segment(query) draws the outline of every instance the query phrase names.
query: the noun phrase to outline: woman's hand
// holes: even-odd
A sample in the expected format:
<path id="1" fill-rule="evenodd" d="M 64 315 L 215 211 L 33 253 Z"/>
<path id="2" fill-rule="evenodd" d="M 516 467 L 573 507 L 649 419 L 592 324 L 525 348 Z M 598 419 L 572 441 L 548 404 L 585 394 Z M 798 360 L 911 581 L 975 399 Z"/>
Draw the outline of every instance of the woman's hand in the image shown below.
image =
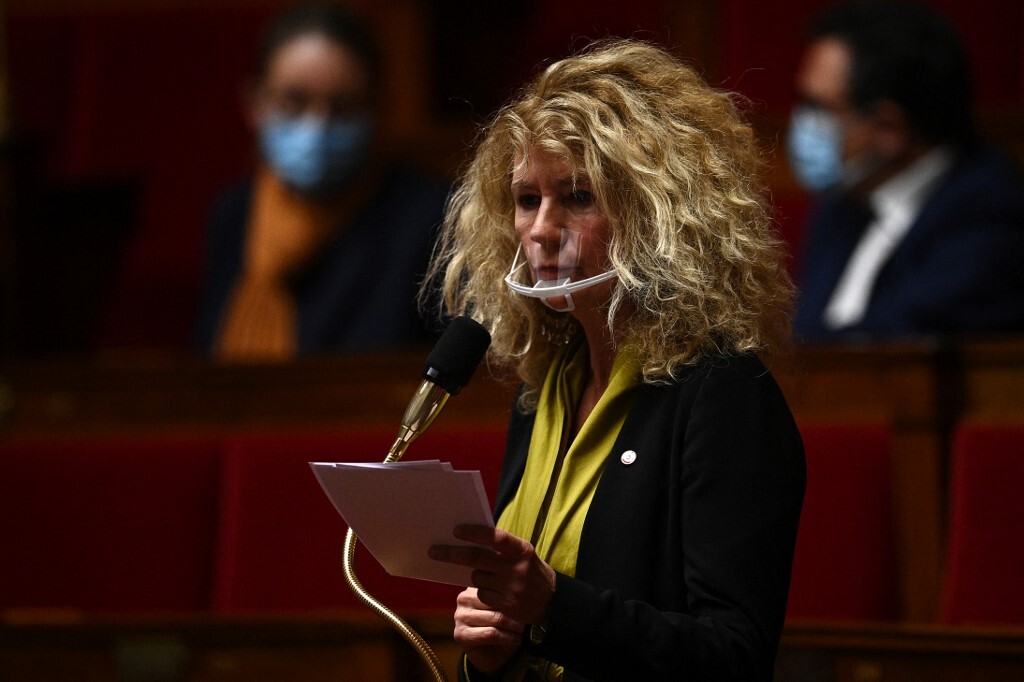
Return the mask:
<path id="1" fill-rule="evenodd" d="M 523 624 L 489 608 L 478 599 L 477 588 L 469 587 L 458 596 L 455 617 L 454 640 L 461 646 L 470 662 L 480 671 L 489 675 L 495 673 L 503 667 L 519 649 L 524 628 Z"/>
<path id="2" fill-rule="evenodd" d="M 545 625 L 548 620 L 548 611 L 555 591 L 556 575 L 554 570 L 537 556 L 531 544 L 501 529 L 482 526 L 457 526 L 454 532 L 455 538 L 480 546 L 457 546 L 435 545 L 430 548 L 429 555 L 432 559 L 472 567 L 471 582 L 477 589 L 477 599 L 485 606 L 521 624 Z"/>

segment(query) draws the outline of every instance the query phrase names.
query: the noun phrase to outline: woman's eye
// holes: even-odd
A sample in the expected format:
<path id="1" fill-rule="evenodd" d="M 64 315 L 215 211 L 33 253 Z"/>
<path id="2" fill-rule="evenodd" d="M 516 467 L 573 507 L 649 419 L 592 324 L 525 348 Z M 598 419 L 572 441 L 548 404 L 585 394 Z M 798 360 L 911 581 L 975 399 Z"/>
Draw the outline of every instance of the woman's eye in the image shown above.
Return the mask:
<path id="1" fill-rule="evenodd" d="M 589 205 L 593 203 L 593 195 L 590 191 L 584 190 L 575 190 L 572 194 L 572 199 L 575 203 L 583 205 Z"/>
<path id="2" fill-rule="evenodd" d="M 524 194 L 517 196 L 516 201 L 517 205 L 523 208 L 533 208 L 539 205 L 540 201 L 539 197 L 535 195 Z"/>

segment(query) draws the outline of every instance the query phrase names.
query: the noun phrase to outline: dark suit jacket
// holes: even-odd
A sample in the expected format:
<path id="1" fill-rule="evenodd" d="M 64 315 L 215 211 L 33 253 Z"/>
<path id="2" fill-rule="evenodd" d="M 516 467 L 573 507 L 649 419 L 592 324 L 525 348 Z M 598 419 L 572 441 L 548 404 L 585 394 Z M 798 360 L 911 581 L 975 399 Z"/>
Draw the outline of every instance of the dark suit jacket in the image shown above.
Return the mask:
<path id="1" fill-rule="evenodd" d="M 530 651 L 567 667 L 567 680 L 770 680 L 784 616 L 793 551 L 805 483 L 802 443 L 787 404 L 772 376 L 754 356 L 707 359 L 668 386 L 643 385 L 611 452 L 582 529 L 575 578 L 559 574 L 546 639 Z M 514 415 L 497 498 L 497 515 L 510 500 L 523 476 L 534 415 Z M 626 449 L 636 452 L 635 462 L 626 464 L 619 458 Z"/>
<path id="2" fill-rule="evenodd" d="M 797 277 L 800 294 L 793 331 L 804 341 L 826 341 L 856 337 L 883 338 L 1024 330 L 1024 186 L 1008 158 L 990 149 L 982 149 L 961 156 L 939 184 L 905 237 L 879 273 L 863 321 L 835 332 L 824 326 L 821 319 L 833 291 L 865 227 L 864 210 L 842 196 L 823 199 L 808 224 L 808 242 L 801 259 L 801 271 Z"/>
<path id="3" fill-rule="evenodd" d="M 373 350 L 427 344 L 434 335 L 417 312 L 416 296 L 426 268 L 436 231 L 441 222 L 449 185 L 394 166 L 385 175 L 379 187 L 349 225 L 342 227 L 291 285 L 296 300 L 299 352 L 303 354 Z M 212 214 L 207 235 L 204 279 L 197 325 L 197 346 L 206 352 L 211 348 L 226 303 L 241 270 L 246 229 L 252 204 L 252 184 L 247 181 L 221 195 Z"/>

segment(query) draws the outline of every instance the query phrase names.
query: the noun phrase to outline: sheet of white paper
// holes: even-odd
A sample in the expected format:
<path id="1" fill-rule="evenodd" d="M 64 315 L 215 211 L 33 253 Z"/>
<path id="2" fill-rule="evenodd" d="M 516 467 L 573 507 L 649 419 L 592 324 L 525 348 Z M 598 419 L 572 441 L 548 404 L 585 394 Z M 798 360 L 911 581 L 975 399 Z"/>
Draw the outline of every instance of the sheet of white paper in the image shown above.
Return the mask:
<path id="1" fill-rule="evenodd" d="M 452 537 L 452 529 L 459 524 L 493 525 L 486 494 L 479 471 L 454 471 L 450 464 L 437 461 L 411 461 L 406 463 L 374 464 L 314 462 L 310 464 L 322 487 L 334 506 L 362 543 L 390 574 L 462 586 L 469 585 L 470 569 L 432 560 L 426 554 L 431 544 L 465 544 Z"/>

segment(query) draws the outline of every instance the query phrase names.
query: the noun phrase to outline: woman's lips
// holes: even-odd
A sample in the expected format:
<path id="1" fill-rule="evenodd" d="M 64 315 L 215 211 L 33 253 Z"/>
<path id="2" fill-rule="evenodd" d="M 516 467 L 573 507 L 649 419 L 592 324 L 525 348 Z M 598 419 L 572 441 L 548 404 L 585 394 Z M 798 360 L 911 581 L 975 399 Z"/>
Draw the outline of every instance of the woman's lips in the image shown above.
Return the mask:
<path id="1" fill-rule="evenodd" d="M 572 270 L 567 268 L 565 269 L 561 269 L 557 266 L 541 266 L 536 269 L 536 276 L 538 280 L 548 281 L 564 279 L 571 276 Z"/>

